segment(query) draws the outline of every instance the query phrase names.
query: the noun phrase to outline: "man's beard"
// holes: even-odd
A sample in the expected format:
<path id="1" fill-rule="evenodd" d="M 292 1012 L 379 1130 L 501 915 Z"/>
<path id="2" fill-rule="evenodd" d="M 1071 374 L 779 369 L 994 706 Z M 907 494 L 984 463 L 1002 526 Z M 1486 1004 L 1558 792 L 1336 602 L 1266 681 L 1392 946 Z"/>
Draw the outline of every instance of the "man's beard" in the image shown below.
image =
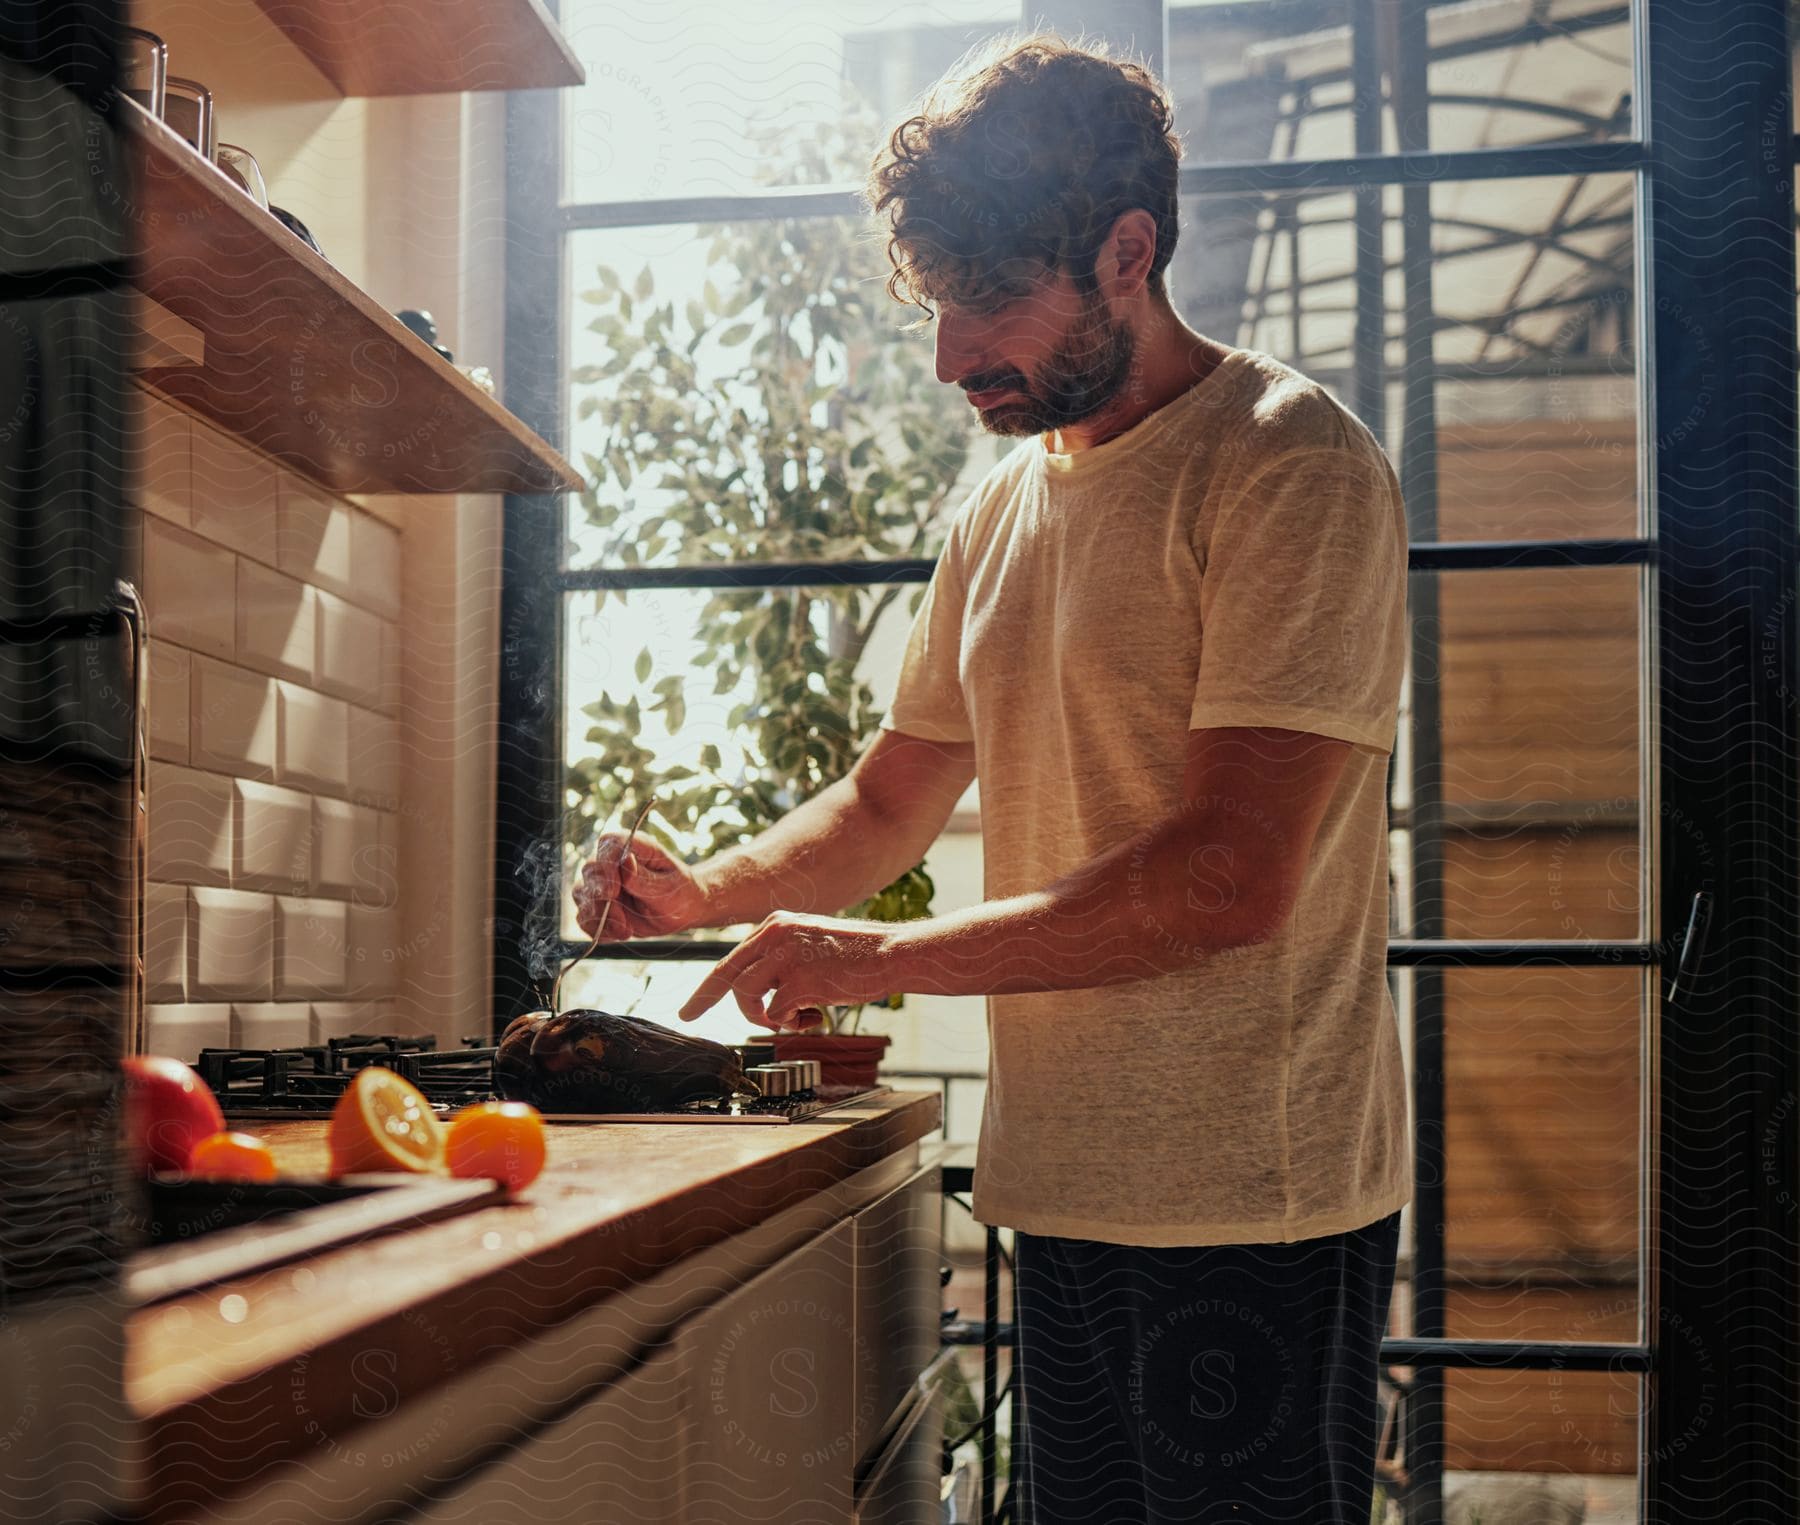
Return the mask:
<path id="1" fill-rule="evenodd" d="M 969 393 L 1012 388 L 1022 395 L 978 412 L 982 425 L 990 434 L 1020 436 L 1055 431 L 1090 417 L 1113 400 L 1126 385 L 1135 353 L 1135 337 L 1127 324 L 1113 321 L 1098 293 L 1089 298 L 1080 317 L 1032 381 L 1017 372 L 992 373 L 961 383 Z"/>

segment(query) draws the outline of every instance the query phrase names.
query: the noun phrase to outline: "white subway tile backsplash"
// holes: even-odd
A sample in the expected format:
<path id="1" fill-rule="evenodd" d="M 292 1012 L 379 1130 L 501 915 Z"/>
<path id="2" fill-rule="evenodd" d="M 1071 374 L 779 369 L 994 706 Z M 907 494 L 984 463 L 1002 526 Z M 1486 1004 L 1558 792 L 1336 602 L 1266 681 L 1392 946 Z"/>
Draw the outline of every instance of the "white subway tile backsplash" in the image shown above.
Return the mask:
<path id="1" fill-rule="evenodd" d="M 318 592 L 317 684 L 322 690 L 367 705 L 375 704 L 381 692 L 384 624 L 378 616 L 329 592 Z"/>
<path id="2" fill-rule="evenodd" d="M 334 995 L 344 990 L 346 981 L 347 903 L 319 898 L 283 899 L 277 901 L 276 991 L 283 996 Z"/>
<path id="3" fill-rule="evenodd" d="M 401 865 L 402 817 L 399 813 L 390 812 L 381 814 L 379 825 L 379 840 L 383 856 L 380 861 L 389 871 L 389 880 L 394 889 L 384 902 L 379 895 L 375 896 L 376 903 L 391 903 L 397 896 Z"/>
<path id="4" fill-rule="evenodd" d="M 366 828 L 359 832 L 359 843 L 354 860 L 354 881 L 351 888 L 351 898 L 360 905 L 385 907 L 397 904 L 399 884 L 399 817 L 392 813 L 366 810 L 361 813 L 368 819 Z"/>
<path id="5" fill-rule="evenodd" d="M 235 639 L 234 590 L 234 559 L 230 553 L 193 534 L 153 517 L 144 521 L 144 595 L 152 641 L 171 641 L 194 650 L 226 658 L 233 656 Z"/>
<path id="6" fill-rule="evenodd" d="M 363 511 L 354 511 L 352 522 L 352 597 L 389 618 L 399 613 L 401 601 L 401 535 L 396 529 Z"/>
<path id="7" fill-rule="evenodd" d="M 401 1036 L 417 1036 L 436 1032 L 435 1013 L 431 1020 L 422 1020 L 415 1003 L 396 999 L 384 999 L 370 1002 L 368 1006 L 369 1019 L 380 1023 L 377 1029 L 380 1033 Z"/>
<path id="8" fill-rule="evenodd" d="M 237 562 L 237 659 L 247 666 L 303 682 L 314 679 L 318 592 L 309 586 L 247 559 Z"/>
<path id="9" fill-rule="evenodd" d="M 154 759 L 148 768 L 148 866 L 150 877 L 167 882 L 224 886 L 230 882 L 233 865 L 232 818 L 232 780 Z"/>
<path id="10" fill-rule="evenodd" d="M 404 541 L 399 508 L 348 503 L 154 396 L 137 401 L 141 443 L 132 496 L 144 509 L 144 584 L 153 640 L 149 687 L 150 886 L 146 903 L 147 1026 L 151 1048 L 192 1060 L 202 1047 L 294 1045 L 357 1032 L 394 1031 L 404 954 L 399 909 L 400 794 L 404 782 L 402 580 Z"/>
<path id="11" fill-rule="evenodd" d="M 184 648 L 162 642 L 151 642 L 149 650 L 147 696 L 147 739 L 151 757 L 185 763 L 189 760 L 189 738 L 191 718 L 190 684 L 191 656 Z"/>
<path id="12" fill-rule="evenodd" d="M 264 998 L 270 994 L 273 969 L 274 902 L 269 895 L 196 886 L 191 892 L 193 904 L 191 928 L 194 944 L 190 975 L 190 994 L 207 999 L 232 998 Z"/>
<path id="13" fill-rule="evenodd" d="M 398 912 L 394 909 L 352 904 L 348 911 L 349 952 L 345 993 L 353 997 L 377 997 L 391 994 L 397 988 L 400 957 Z"/>
<path id="14" fill-rule="evenodd" d="M 297 1047 L 319 1042 L 310 1004 L 302 1002 L 235 1003 L 231 1007 L 236 1046 L 249 1049 Z"/>
<path id="15" fill-rule="evenodd" d="M 241 776 L 267 780 L 275 775 L 277 754 L 277 710 L 275 684 L 270 678 L 204 658 L 196 658 L 193 665 L 191 759 L 198 765 Z"/>
<path id="16" fill-rule="evenodd" d="M 282 783 L 340 794 L 346 791 L 350 774 L 350 708 L 342 701 L 286 682 L 279 684 L 281 749 L 278 777 Z"/>
<path id="17" fill-rule="evenodd" d="M 397 714 L 402 701 L 404 649 L 401 628 L 395 622 L 383 621 L 382 626 L 380 683 L 375 703 L 376 708 L 387 714 Z"/>
<path id="18" fill-rule="evenodd" d="M 145 1052 L 194 1063 L 202 1047 L 226 1048 L 234 1046 L 232 1036 L 231 1006 L 222 1004 L 147 1004 L 145 1008 Z"/>
<path id="19" fill-rule="evenodd" d="M 236 847 L 234 882 L 240 887 L 304 895 L 313 888 L 313 800 L 306 793 L 239 779 L 234 784 L 235 806 L 234 836 Z"/>
<path id="20" fill-rule="evenodd" d="M 346 595 L 352 588 L 352 508 L 329 493 L 285 471 L 280 475 L 278 561 L 282 572 Z"/>
<path id="21" fill-rule="evenodd" d="M 397 720 L 357 706 L 350 706 L 349 711 L 348 760 L 351 797 L 358 802 L 390 811 L 398 807 L 401 783 L 402 745 L 399 725 Z"/>
<path id="22" fill-rule="evenodd" d="M 146 1000 L 152 1002 L 181 1002 L 187 996 L 189 949 L 189 891 L 184 885 L 152 882 L 147 885 L 145 905 L 145 964 Z"/>
<path id="23" fill-rule="evenodd" d="M 134 386 L 130 400 L 136 421 L 135 454 L 128 492 L 132 500 L 148 512 L 185 526 L 191 522 L 190 418 L 159 397 Z"/>
<path id="24" fill-rule="evenodd" d="M 192 493 L 192 524 L 195 531 L 220 544 L 272 565 L 277 559 L 278 470 L 272 462 L 231 437 L 197 420 L 191 433 Z"/>
<path id="25" fill-rule="evenodd" d="M 317 797 L 313 800 L 315 853 L 314 870 L 316 887 L 320 892 L 335 896 L 349 896 L 354 893 L 368 856 L 379 854 L 378 817 L 375 812 L 340 800 Z"/>
<path id="26" fill-rule="evenodd" d="M 367 1003 L 345 1002 L 316 1002 L 312 1004 L 313 1023 L 317 1036 L 315 1041 L 322 1044 L 333 1038 L 342 1038 L 354 1035 L 378 1035 L 388 1030 L 374 1024 L 380 1019 L 378 1009 Z"/>

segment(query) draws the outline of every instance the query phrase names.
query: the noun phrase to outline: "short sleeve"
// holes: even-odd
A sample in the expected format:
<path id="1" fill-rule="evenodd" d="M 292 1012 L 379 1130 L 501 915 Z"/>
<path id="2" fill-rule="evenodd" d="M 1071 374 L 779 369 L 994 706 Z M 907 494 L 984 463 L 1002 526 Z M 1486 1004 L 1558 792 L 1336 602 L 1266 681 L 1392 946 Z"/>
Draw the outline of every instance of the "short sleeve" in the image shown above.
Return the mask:
<path id="1" fill-rule="evenodd" d="M 911 626 L 893 699 L 880 728 L 934 741 L 953 742 L 971 740 L 973 735 L 959 674 L 966 592 L 966 570 L 963 564 L 965 512 L 954 523 Z"/>
<path id="2" fill-rule="evenodd" d="M 1220 493 L 1213 513 L 1202 522 L 1201 655 L 1190 728 L 1267 727 L 1309 732 L 1387 753 L 1393 745 L 1404 659 L 1406 534 L 1403 504 L 1391 468 L 1373 441 L 1356 442 L 1338 428 L 1333 442 L 1287 449 Z"/>

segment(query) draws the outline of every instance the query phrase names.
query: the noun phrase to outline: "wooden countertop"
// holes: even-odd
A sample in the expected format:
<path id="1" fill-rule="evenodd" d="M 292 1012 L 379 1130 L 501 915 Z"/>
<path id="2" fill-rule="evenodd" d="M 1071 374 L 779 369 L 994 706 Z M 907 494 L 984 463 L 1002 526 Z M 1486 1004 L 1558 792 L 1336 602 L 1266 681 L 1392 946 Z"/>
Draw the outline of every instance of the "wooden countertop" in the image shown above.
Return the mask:
<path id="1" fill-rule="evenodd" d="M 782 1127 L 551 1124 L 546 1171 L 518 1196 L 135 1310 L 126 1321 L 126 1397 L 149 1445 L 152 1514 L 230 1492 L 308 1443 L 298 1424 L 278 1422 L 293 1372 L 306 1372 L 310 1425 L 334 1437 L 354 1428 L 351 1361 L 374 1346 L 393 1356 L 384 1368 L 399 1401 L 534 1337 L 608 1296 L 741 1231 L 921 1139 L 940 1124 L 938 1094 L 897 1091 L 819 1121 Z M 318 1174 L 325 1168 L 324 1122 L 271 1123 L 257 1128 L 289 1172 Z"/>

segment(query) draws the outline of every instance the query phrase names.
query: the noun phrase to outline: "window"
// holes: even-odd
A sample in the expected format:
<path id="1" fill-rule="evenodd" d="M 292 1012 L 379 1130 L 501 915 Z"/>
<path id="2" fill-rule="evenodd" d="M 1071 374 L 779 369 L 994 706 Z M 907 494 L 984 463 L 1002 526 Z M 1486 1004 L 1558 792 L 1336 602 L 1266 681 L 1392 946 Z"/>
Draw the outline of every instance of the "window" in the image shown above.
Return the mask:
<path id="1" fill-rule="evenodd" d="M 1382 1472 L 1396 1519 L 1438 1519 L 1443 1498 L 1497 1471 L 1584 1493 L 1590 1519 L 1635 1519 L 1702 1495 L 1720 1519 L 1780 1512 L 1743 1447 L 1796 1444 L 1789 1398 L 1751 1387 L 1729 1416 L 1717 1374 L 1729 1359 L 1792 1358 L 1796 1089 L 1791 908 L 1798 784 L 1749 760 L 1793 757 L 1796 737 L 1793 160 L 1785 9 L 1771 0 L 1733 0 L 1721 13 L 1593 0 L 1206 0 L 1157 8 L 1062 0 L 1053 17 L 1065 32 L 1130 33 L 1170 83 L 1185 141 L 1183 232 L 1169 285 L 1194 327 L 1306 369 L 1378 430 L 1400 472 L 1413 526 L 1410 669 L 1393 777 L 1395 987 L 1413 1087 L 1418 1171 L 1387 1358 L 1402 1417 Z M 509 509 L 509 710 L 498 880 L 501 1016 L 575 939 L 547 916 L 570 837 L 564 784 L 635 750 L 586 740 L 632 706 L 645 765 L 707 769 L 743 742 L 765 632 L 842 655 L 876 704 L 935 545 L 930 514 L 850 539 L 833 522 L 773 524 L 769 486 L 697 517 L 688 455 L 650 479 L 608 433 L 624 413 L 618 331 L 589 321 L 667 304 L 665 344 L 719 406 L 759 406 L 741 360 L 769 293 L 737 296 L 778 271 L 811 271 L 776 299 L 803 305 L 858 269 L 883 273 L 878 244 L 857 242 L 849 137 L 887 119 L 971 42 L 1024 19 L 999 4 L 663 7 L 565 1 L 565 26 L 590 71 L 556 131 L 543 103 L 512 106 L 520 202 L 550 249 L 519 255 L 508 388 L 595 470 L 595 488 L 548 529 L 542 502 Z M 715 936 L 603 951 L 570 977 L 570 992 L 651 1011 L 677 1002 L 721 944 Z M 905 501 L 951 503 L 993 449 L 872 408 L 858 427 L 928 467 Z M 931 1069 L 979 1074 L 986 1061 L 978 1014 L 920 1009 L 907 1020 Z M 928 857 L 942 909 L 980 895 L 978 795 Z M 832 430 L 845 360 L 807 328 L 794 375 L 818 389 L 794 422 L 813 450 Z M 523 296 L 548 279 L 572 294 L 566 322 L 546 327 Z M 971 1137 L 978 1080 L 950 1088 L 950 1134 Z M 725 620 L 747 653 L 720 674 L 705 629 Z M 643 441 L 673 419 L 644 388 Z"/>

